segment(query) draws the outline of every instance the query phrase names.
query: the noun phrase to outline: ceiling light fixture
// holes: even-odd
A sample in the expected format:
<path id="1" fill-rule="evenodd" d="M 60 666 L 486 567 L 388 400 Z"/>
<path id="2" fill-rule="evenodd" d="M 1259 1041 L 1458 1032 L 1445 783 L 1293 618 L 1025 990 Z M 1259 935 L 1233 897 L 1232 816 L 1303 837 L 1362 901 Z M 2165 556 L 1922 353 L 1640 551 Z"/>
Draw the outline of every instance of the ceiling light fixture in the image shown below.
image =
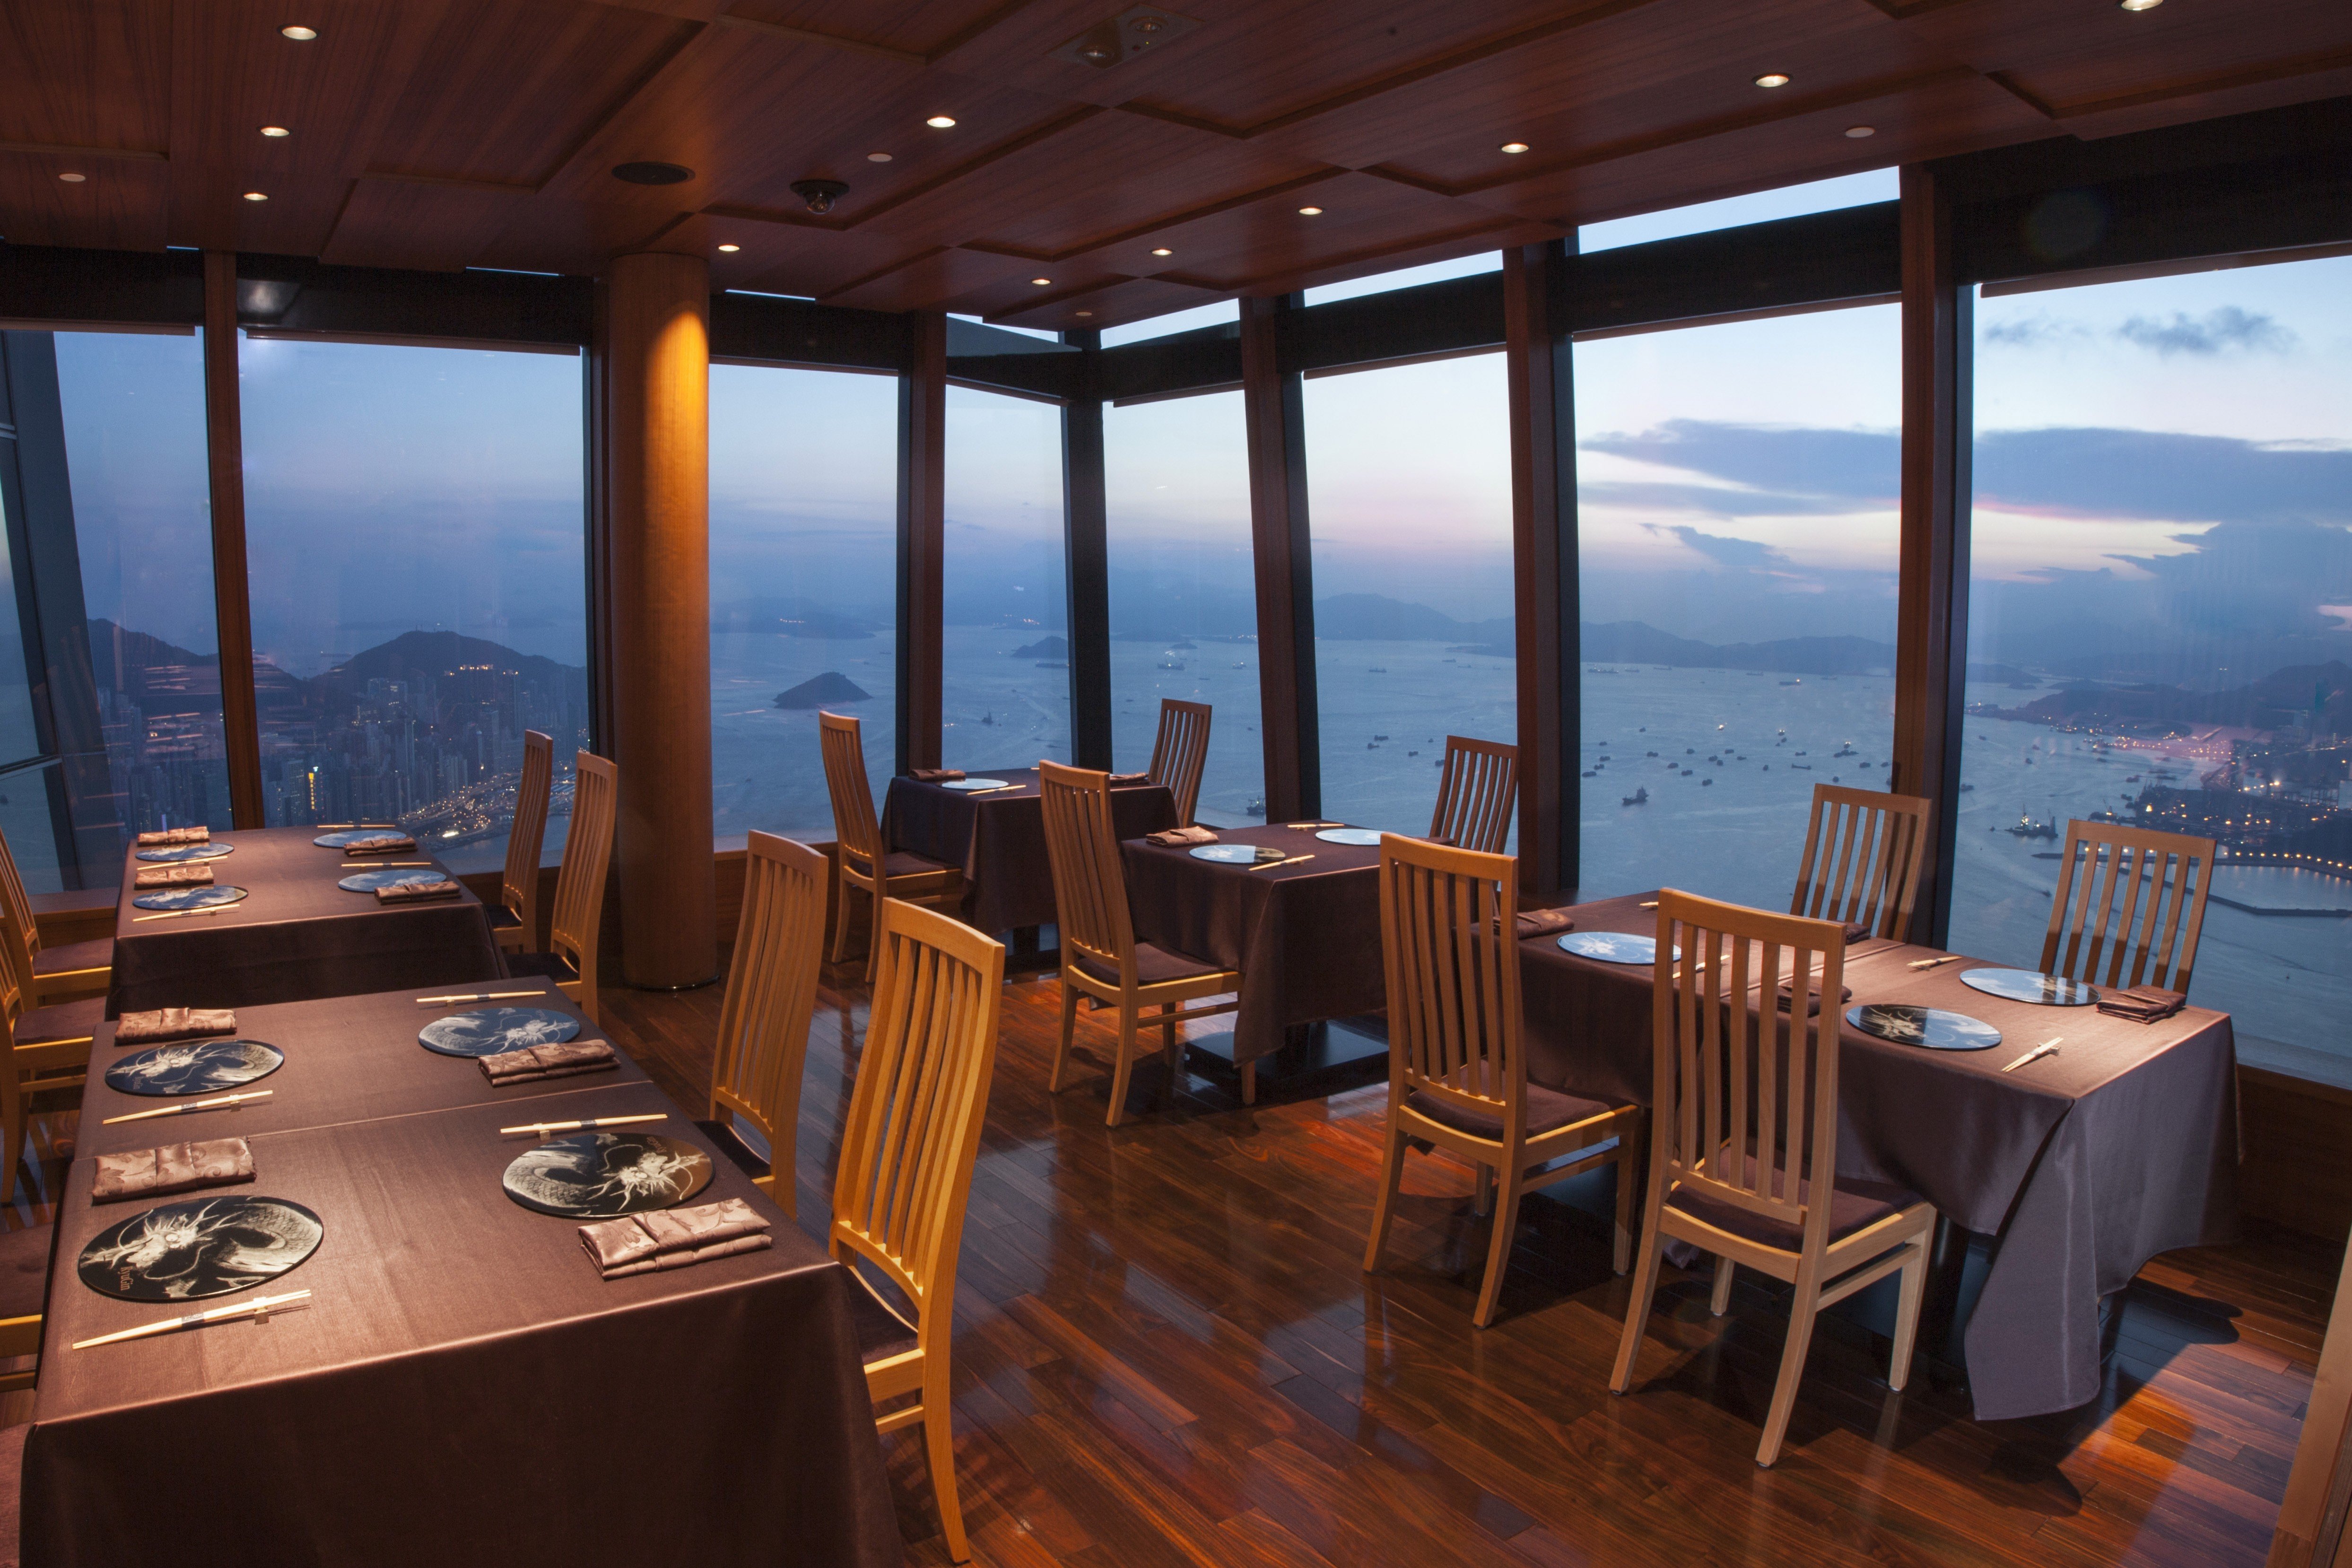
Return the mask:
<path id="1" fill-rule="evenodd" d="M 893 161 L 893 154 L 887 152 L 869 153 L 866 156 L 868 162 L 878 163 L 885 163 Z"/>
<path id="2" fill-rule="evenodd" d="M 319 36 L 315 29 L 305 26 L 290 25 L 280 28 L 281 35 L 295 41 L 310 41 L 316 39 Z"/>
<path id="3" fill-rule="evenodd" d="M 1530 150 L 1529 144 L 1519 142 L 1503 143 L 1499 150 L 1503 154 L 1513 155 L 1523 154 Z"/>
<path id="4" fill-rule="evenodd" d="M 1769 72 L 1759 76 L 1754 79 L 1754 85 L 1763 88 L 1776 89 L 1789 84 L 1790 79 L 1786 73 Z"/>
<path id="5" fill-rule="evenodd" d="M 1094 312 L 1087 310 L 1081 310 L 1075 312 L 1076 316 L 1082 319 L 1091 318 Z"/>
<path id="6" fill-rule="evenodd" d="M 1172 256 L 1172 249 L 1166 247 L 1156 247 L 1150 253 L 1155 257 L 1164 258 Z"/>
<path id="7" fill-rule="evenodd" d="M 1864 139 L 1873 136 L 1875 132 L 1875 128 L 1868 125 L 1849 126 L 1843 134 L 1849 139 Z"/>
<path id="8" fill-rule="evenodd" d="M 1045 277 L 1039 277 L 1029 279 L 1034 286 L 1050 286 L 1052 279 Z"/>
<path id="9" fill-rule="evenodd" d="M 244 193 L 243 199 L 254 203 L 265 202 L 269 199 L 268 195 L 265 193 L 255 191 Z"/>
<path id="10" fill-rule="evenodd" d="M 740 252 L 741 246 L 732 243 L 719 244 L 717 248 L 719 252 L 730 254 Z"/>
<path id="11" fill-rule="evenodd" d="M 281 139 L 290 136 L 290 131 L 284 127 L 272 125 L 260 128 L 260 134 L 266 138 Z"/>
<path id="12" fill-rule="evenodd" d="M 953 117 L 941 114 L 929 117 L 925 122 L 930 128 L 940 130 L 951 128 L 958 122 Z"/>
<path id="13" fill-rule="evenodd" d="M 58 175 L 59 180 L 65 183 L 75 184 L 85 183 L 87 176 L 80 173 L 63 173 Z"/>
<path id="14" fill-rule="evenodd" d="M 848 193 L 849 187 L 841 181 L 817 178 L 794 182 L 790 188 L 805 202 L 808 210 L 812 215 L 823 216 L 830 212 L 835 201 Z"/>
<path id="15" fill-rule="evenodd" d="M 1313 216 L 1323 215 L 1324 209 L 1319 206 L 1309 205 L 1300 207 L 1297 211 L 1302 216 Z"/>
<path id="16" fill-rule="evenodd" d="M 2153 9 L 2163 2 L 2161 0 L 2119 0 L 2119 7 L 2128 12 L 2141 12 Z"/>

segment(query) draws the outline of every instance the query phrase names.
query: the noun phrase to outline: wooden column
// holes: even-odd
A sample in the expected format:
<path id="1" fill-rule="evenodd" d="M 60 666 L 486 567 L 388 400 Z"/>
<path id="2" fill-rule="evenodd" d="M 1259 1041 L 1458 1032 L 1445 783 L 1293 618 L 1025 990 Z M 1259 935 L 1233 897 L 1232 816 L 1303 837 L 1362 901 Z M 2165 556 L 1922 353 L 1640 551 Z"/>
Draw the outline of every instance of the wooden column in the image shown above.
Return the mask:
<path id="1" fill-rule="evenodd" d="M 1099 332 L 1067 333 L 1065 340 L 1085 351 L 1086 365 L 1076 394 L 1064 408 L 1066 581 L 1073 763 L 1077 766 L 1108 770 L 1114 764 L 1108 562 L 1104 409 L 1098 393 Z"/>
<path id="2" fill-rule="evenodd" d="M 1297 306 L 1296 296 L 1240 300 L 1240 328 L 1251 495 L 1267 822 L 1318 816 L 1321 811 L 1311 569 L 1301 374 L 1283 367 L 1281 347 L 1284 320 Z"/>
<path id="3" fill-rule="evenodd" d="M 897 772 L 940 765 L 942 741 L 945 403 L 947 379 L 946 316 L 940 312 L 917 312 L 908 318 L 912 339 L 909 366 L 900 379 L 898 549 L 896 733 Z"/>
<path id="4" fill-rule="evenodd" d="M 605 474 L 604 578 L 607 587 L 612 733 L 604 740 L 621 774 L 616 843 L 625 977 L 630 984 L 677 988 L 706 983 L 718 973 L 710 777 L 708 265 L 698 257 L 647 253 L 615 258 L 607 276 L 604 408 Z"/>
<path id="5" fill-rule="evenodd" d="M 266 826 L 255 690 L 243 483 L 236 257 L 230 252 L 208 251 L 205 253 L 203 358 L 207 429 L 208 468 L 219 679 L 232 820 L 237 829 Z"/>
<path id="6" fill-rule="evenodd" d="M 1566 247 L 1557 242 L 1505 249 L 1503 273 L 1512 459 L 1517 730 L 1519 758 L 1518 849 L 1522 889 L 1529 894 L 1573 895 L 1579 881 L 1580 682 L 1576 473 L 1571 346 L 1565 322 L 1556 319 L 1552 294 L 1565 269 Z"/>
<path id="7" fill-rule="evenodd" d="M 1964 717 L 1971 481 L 1973 298 L 1955 279 L 1950 198 L 1929 168 L 1907 165 L 1901 171 L 1902 319 L 1902 420 L 1900 570 L 1894 752 L 1889 790 L 1927 796 L 1935 803 L 1934 831 L 1922 883 L 1912 940 L 1941 945 L 1948 935 Z"/>

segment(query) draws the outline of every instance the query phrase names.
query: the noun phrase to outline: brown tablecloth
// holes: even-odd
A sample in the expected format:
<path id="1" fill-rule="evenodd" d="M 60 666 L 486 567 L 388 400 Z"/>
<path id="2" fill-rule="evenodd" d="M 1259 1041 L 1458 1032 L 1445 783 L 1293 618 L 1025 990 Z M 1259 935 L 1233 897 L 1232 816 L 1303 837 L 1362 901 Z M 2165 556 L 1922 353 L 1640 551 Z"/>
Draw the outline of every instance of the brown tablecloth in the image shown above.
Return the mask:
<path id="1" fill-rule="evenodd" d="M 2097 1395 L 2101 1384 L 2098 1306 L 2158 1252 L 2228 1239 L 2234 1230 L 2238 1150 L 2233 1038 L 2229 1016 L 2193 1007 L 2153 1026 L 2105 1016 L 2091 1007 L 2056 1008 L 2003 1000 L 1966 987 L 1959 973 L 1990 964 L 1972 960 L 1916 973 L 1907 963 L 1937 951 L 1874 939 L 1850 948 L 1844 978 L 1856 1004 L 1904 1001 L 1966 1013 L 2002 1030 L 2002 1046 L 1980 1052 L 1927 1051 L 1841 1029 L 1839 1168 L 1844 1174 L 1910 1187 L 1957 1224 L 1993 1237 L 1991 1266 L 1963 1333 L 1970 1387 L 1979 1419 L 2013 1418 L 2073 1408 Z M 1521 944 L 1529 1079 L 1650 1104 L 1652 968 L 1575 958 L 1547 936 Z M 1576 930 L 1655 934 L 1656 917 L 1641 894 L 1575 908 Z M 2005 1063 L 2053 1037 L 2063 1039 L 2060 1054 L 2003 1074 Z"/>
<path id="2" fill-rule="evenodd" d="M 1219 831 L 1222 844 L 1269 844 L 1313 860 L 1264 870 L 1198 859 L 1185 847 L 1164 847 L 1139 839 L 1121 844 L 1134 932 L 1138 939 L 1244 973 L 1234 1030 L 1235 1061 L 1249 1061 L 1278 1050 L 1290 1025 L 1381 1012 L 1386 1005 L 1377 874 L 1379 848 L 1322 842 L 1309 830 L 1273 826 Z"/>
<path id="3" fill-rule="evenodd" d="M 962 868 L 966 890 L 961 917 L 980 931 L 993 932 L 1053 923 L 1057 916 L 1035 768 L 971 770 L 971 776 L 1001 779 L 1018 788 L 975 795 L 901 776 L 892 779 L 886 799 L 884 837 L 891 847 Z M 1173 794 L 1162 784 L 1114 787 L 1111 805 L 1115 831 L 1122 840 L 1177 826 Z"/>
<path id="4" fill-rule="evenodd" d="M 90 1237 L 126 1211 L 89 1205 L 89 1158 L 79 1159 L 65 1189 L 41 1381 L 22 1467 L 22 1556 L 47 1568 L 211 1561 L 377 1564 L 896 1564 L 900 1549 L 841 1269 L 721 1156 L 700 1202 L 740 1196 L 774 1220 L 772 1248 L 608 1284 L 583 1254 L 574 1221 L 527 1211 L 503 1194 L 499 1173 L 528 1141 L 498 1135 L 515 1111 L 503 1103 L 249 1136 L 258 1177 L 250 1193 L 299 1201 L 321 1215 L 327 1237 L 313 1257 L 268 1289 L 312 1289 L 308 1308 L 79 1352 L 70 1342 L 167 1318 L 172 1308 L 109 1299 L 79 1285 L 71 1263 Z M 595 1093 L 604 1113 L 668 1110 L 666 1133 L 709 1146 L 656 1089 L 641 1082 Z"/>
<path id="5" fill-rule="evenodd" d="M 457 988 L 500 975 L 497 952 L 479 899 L 463 888 L 452 900 L 383 905 L 370 893 L 341 890 L 339 879 L 394 862 L 430 858 L 422 854 L 353 858 L 311 842 L 319 831 L 306 826 L 215 834 L 215 842 L 235 846 L 235 853 L 213 861 L 216 883 L 244 888 L 249 896 L 213 915 L 134 922 L 134 917 L 153 912 L 133 907 L 133 851 L 126 851 L 106 1016 L 164 1006 L 238 1006 L 383 991 L 407 986 Z"/>

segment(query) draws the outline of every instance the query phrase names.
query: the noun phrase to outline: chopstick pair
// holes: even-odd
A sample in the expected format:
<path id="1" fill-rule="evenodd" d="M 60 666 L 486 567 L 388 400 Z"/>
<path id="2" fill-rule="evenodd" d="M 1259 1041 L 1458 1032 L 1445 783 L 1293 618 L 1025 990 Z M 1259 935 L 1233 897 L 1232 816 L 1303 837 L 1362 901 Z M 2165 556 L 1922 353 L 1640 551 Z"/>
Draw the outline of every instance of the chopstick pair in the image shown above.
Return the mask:
<path id="1" fill-rule="evenodd" d="M 576 1131 L 667 1121 L 667 1112 L 583 1119 L 555 1122 L 543 1122 L 500 1128 L 501 1135 Z"/>
<path id="2" fill-rule="evenodd" d="M 447 994 L 415 998 L 416 1004 L 429 1005 L 527 997 L 544 996 L 549 994 L 543 990 L 539 990 Z"/>
<path id="3" fill-rule="evenodd" d="M 132 917 L 132 923 L 195 916 L 210 916 L 219 914 L 226 906 L 213 906 L 201 908 L 172 910 Z"/>
<path id="4" fill-rule="evenodd" d="M 274 1089 L 263 1089 L 184 1102 L 166 1107 L 104 1119 L 104 1125 L 182 1114 L 196 1110 L 234 1105 L 274 1095 Z"/>
<path id="5" fill-rule="evenodd" d="M 1252 867 L 1253 870 L 1262 870 L 1307 861 L 1318 858 L 1313 854 L 1288 857 L 1280 860 L 1261 863 Z"/>
<path id="6" fill-rule="evenodd" d="M 1909 962 L 1908 967 L 1917 972 L 1935 968 L 1947 963 L 1962 961 L 1965 955 L 1956 954 L 1948 954 L 1937 957 Z"/>
<path id="7" fill-rule="evenodd" d="M 1315 821 L 1313 822 L 1292 822 L 1285 825 L 1288 829 L 1299 830 L 1317 829 L 1341 826 L 1345 824 L 1335 821 Z"/>
<path id="8" fill-rule="evenodd" d="M 2000 1070 L 2005 1073 L 2013 1071 L 2041 1058 L 2060 1054 L 2059 1049 L 2063 1037 L 2053 1037 L 2005 1065 Z"/>
<path id="9" fill-rule="evenodd" d="M 132 1340 L 241 1317 L 265 1318 L 270 1310 L 292 1302 L 308 1300 L 313 1293 L 307 1289 L 278 1296 L 266 1296 L 181 1317 L 74 1342 L 70 1348 L 80 1349 Z"/>

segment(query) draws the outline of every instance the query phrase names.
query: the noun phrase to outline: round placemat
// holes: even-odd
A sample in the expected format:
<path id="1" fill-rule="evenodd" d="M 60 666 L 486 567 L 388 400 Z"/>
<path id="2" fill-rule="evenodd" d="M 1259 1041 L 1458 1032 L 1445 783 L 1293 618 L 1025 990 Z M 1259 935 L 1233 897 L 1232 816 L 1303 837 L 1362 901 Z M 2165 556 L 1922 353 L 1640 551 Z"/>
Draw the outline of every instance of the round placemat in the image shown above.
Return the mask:
<path id="1" fill-rule="evenodd" d="M 157 863 L 174 863 L 215 859 L 233 853 L 235 846 L 215 842 L 167 847 L 137 851 L 136 858 L 142 862 Z"/>
<path id="2" fill-rule="evenodd" d="M 501 1183 L 509 1196 L 527 1208 L 568 1217 L 604 1218 L 668 1207 L 688 1201 L 708 1184 L 713 1173 L 709 1157 L 695 1145 L 655 1133 L 584 1131 L 555 1139 L 520 1153 L 505 1171 Z"/>
<path id="3" fill-rule="evenodd" d="M 1937 1008 L 1905 1004 L 1873 1004 L 1853 1007 L 1845 1016 L 1848 1024 L 1864 1033 L 1892 1042 L 1939 1050 L 1969 1051 L 1990 1048 L 2001 1043 L 2002 1033 L 1993 1026 L 1966 1015 Z"/>
<path id="4" fill-rule="evenodd" d="M 247 898 L 247 890 L 238 887 L 216 884 L 212 886 L 166 889 L 138 895 L 131 901 L 140 909 L 152 910 L 172 910 L 197 909 L 228 905 Z"/>
<path id="5" fill-rule="evenodd" d="M 1009 781 L 992 778 L 969 778 L 942 782 L 940 786 L 947 790 L 961 793 L 968 793 L 1008 787 Z"/>
<path id="6" fill-rule="evenodd" d="M 575 1016 L 556 1009 L 527 1007 L 492 1007 L 449 1015 L 428 1023 L 419 1033 L 419 1043 L 428 1049 L 446 1056 L 477 1058 L 538 1046 L 568 1042 L 580 1035 L 583 1021 Z"/>
<path id="7" fill-rule="evenodd" d="M 1189 852 L 1192 857 L 1217 864 L 1249 866 L 1288 858 L 1286 852 L 1274 846 L 1242 844 L 1211 844 L 1192 847 Z"/>
<path id="8" fill-rule="evenodd" d="M 269 1076 L 284 1064 L 284 1054 L 272 1045 L 254 1040 L 236 1039 L 169 1044 L 118 1058 L 104 1070 L 106 1084 L 122 1093 L 156 1097 L 196 1095 L 226 1091 Z"/>
<path id="9" fill-rule="evenodd" d="M 437 870 L 418 868 L 415 869 L 378 869 L 361 872 L 341 879 L 337 885 L 343 890 L 357 892 L 371 892 L 377 889 L 408 883 L 441 883 L 449 879 L 446 874 Z"/>
<path id="10" fill-rule="evenodd" d="M 383 826 L 335 831 L 318 836 L 311 841 L 316 847 L 341 848 L 355 841 L 390 835 L 404 835 L 406 830 L 394 826 Z"/>
<path id="11" fill-rule="evenodd" d="M 2081 1006 L 2097 1004 L 2101 993 L 2080 981 L 2037 972 L 2006 968 L 1989 968 L 1966 971 L 1958 976 L 1962 983 L 1980 992 L 2006 999 L 2038 1005 L 2059 1006 Z"/>
<path id="12" fill-rule="evenodd" d="M 166 1204 L 131 1215 L 102 1230 L 83 1247 L 77 1267 L 80 1279 L 89 1289 L 117 1299 L 155 1302 L 195 1300 L 229 1294 L 278 1279 L 310 1258 L 323 1239 L 323 1224 L 314 1212 L 291 1201 L 240 1194 Z"/>
<path id="13" fill-rule="evenodd" d="M 1377 847 L 1383 836 L 1381 830 L 1360 827 L 1336 827 L 1317 831 L 1315 837 L 1323 841 L 1341 845 L 1366 847 Z"/>
<path id="14" fill-rule="evenodd" d="M 1654 937 L 1627 933 L 1594 931 L 1568 933 L 1558 938 L 1557 944 L 1561 950 L 1576 955 L 1602 962 L 1627 964 L 1650 964 L 1654 963 L 1656 943 Z M 1674 950 L 1673 957 L 1678 961 L 1683 955 L 1678 947 Z"/>

